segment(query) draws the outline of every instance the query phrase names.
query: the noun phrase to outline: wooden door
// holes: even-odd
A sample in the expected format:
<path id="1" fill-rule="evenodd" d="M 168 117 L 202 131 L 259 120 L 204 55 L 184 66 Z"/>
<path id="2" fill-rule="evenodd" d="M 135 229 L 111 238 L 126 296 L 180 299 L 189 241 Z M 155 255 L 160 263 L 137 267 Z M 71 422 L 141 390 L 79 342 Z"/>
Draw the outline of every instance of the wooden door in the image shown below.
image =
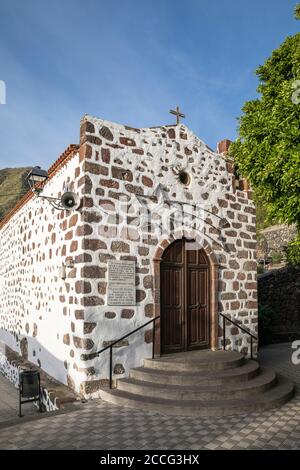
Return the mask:
<path id="1" fill-rule="evenodd" d="M 184 239 L 176 241 L 167 248 L 163 256 L 161 263 L 161 337 L 162 354 L 164 354 L 195 349 L 209 348 L 209 338 L 210 334 L 209 317 L 209 268 L 207 259 L 203 250 L 197 249 L 190 249 L 190 244 Z"/>
<path id="2" fill-rule="evenodd" d="M 209 268 L 206 256 L 202 250 L 189 250 L 185 250 L 187 261 L 186 265 L 187 289 L 187 323 L 188 327 L 187 334 L 187 341 L 188 345 L 187 349 L 200 349 L 209 347 L 210 332 L 209 317 Z"/>

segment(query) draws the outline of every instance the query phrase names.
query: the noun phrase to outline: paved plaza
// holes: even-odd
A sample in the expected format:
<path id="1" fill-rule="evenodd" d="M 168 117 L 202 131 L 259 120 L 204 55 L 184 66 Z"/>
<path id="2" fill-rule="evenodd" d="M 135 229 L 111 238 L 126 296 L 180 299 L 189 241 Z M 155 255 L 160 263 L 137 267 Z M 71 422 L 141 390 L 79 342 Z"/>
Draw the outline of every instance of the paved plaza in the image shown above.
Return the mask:
<path id="1" fill-rule="evenodd" d="M 16 419 L 18 412 L 19 393 L 17 389 L 0 373 L 0 428 L 6 425 L 6 423 Z M 22 410 L 26 416 L 36 416 L 36 409 L 32 403 L 28 403 L 23 405 Z"/>
<path id="2" fill-rule="evenodd" d="M 121 407 L 96 400 L 80 405 L 80 409 L 73 408 L 62 414 L 43 414 L 37 419 L 26 421 L 20 420 L 15 424 L 4 425 L 5 414 L 11 418 L 12 403 L 6 397 L 2 378 L 0 384 L 0 422 L 3 426 L 0 430 L 0 449 L 96 449 L 100 450 L 131 449 L 152 450 L 150 449 L 174 450 L 186 449 L 190 450 L 213 449 L 300 449 L 300 365 L 296 366 L 291 363 L 292 348 L 289 344 L 267 346 L 260 351 L 260 362 L 294 381 L 297 386 L 295 397 L 281 408 L 239 416 L 212 418 L 192 418 L 167 416 Z M 8 383 L 7 390 L 14 388 Z M 16 407 L 13 412 L 15 418 Z"/>

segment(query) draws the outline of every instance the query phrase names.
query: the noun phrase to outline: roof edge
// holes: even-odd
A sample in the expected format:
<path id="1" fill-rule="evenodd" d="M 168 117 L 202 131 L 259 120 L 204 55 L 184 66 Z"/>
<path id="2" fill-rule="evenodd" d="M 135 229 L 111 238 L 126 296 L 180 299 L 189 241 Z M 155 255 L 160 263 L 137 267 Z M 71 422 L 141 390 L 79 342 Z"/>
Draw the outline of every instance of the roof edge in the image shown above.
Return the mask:
<path id="1" fill-rule="evenodd" d="M 79 145 L 75 144 L 70 144 L 66 149 L 59 157 L 50 167 L 48 171 L 49 179 L 47 180 L 52 179 L 60 168 L 65 164 L 77 153 L 79 149 Z M 16 204 L 5 216 L 0 222 L 0 231 L 4 227 L 15 214 L 30 200 L 31 200 L 34 195 L 34 193 L 29 189 L 22 198 L 18 200 Z"/>

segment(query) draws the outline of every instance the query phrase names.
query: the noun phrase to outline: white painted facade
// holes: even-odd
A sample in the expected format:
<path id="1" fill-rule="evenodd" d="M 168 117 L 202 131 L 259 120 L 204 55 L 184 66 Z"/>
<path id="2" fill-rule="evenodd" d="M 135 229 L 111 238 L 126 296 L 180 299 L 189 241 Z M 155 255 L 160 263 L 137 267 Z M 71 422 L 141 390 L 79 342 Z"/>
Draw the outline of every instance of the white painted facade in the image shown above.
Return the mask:
<path id="1" fill-rule="evenodd" d="M 0 338 L 13 349 L 24 353 L 24 337 L 27 341 L 28 359 L 39 365 L 49 374 L 86 396 L 95 395 L 108 378 L 108 351 L 98 358 L 86 361 L 81 359 L 81 355 L 96 351 L 149 320 L 155 313 L 158 293 L 154 259 L 167 243 L 184 236 L 196 239 L 198 243 L 209 247 L 219 265 L 218 284 L 218 309 L 238 319 L 255 332 L 257 328 L 256 274 L 255 247 L 255 210 L 249 191 L 234 190 L 234 176 L 224 156 L 212 151 L 185 126 L 171 126 L 148 129 L 135 129 L 88 116 L 82 118 L 80 146 L 62 158 L 45 186 L 43 195 L 58 197 L 68 188 L 81 196 L 83 203 L 79 211 L 57 211 L 46 201 L 36 197 L 30 199 L 13 214 L 3 221 L 0 228 Z M 107 306 L 107 263 L 109 259 L 130 259 L 136 262 L 137 305 L 132 306 Z M 140 331 L 129 339 L 129 346 L 114 348 L 115 378 L 127 375 L 131 367 L 141 365 L 144 358 L 151 356 L 152 346 L 150 332 Z M 232 330 L 232 326 L 227 326 L 228 347 L 246 351 L 249 347 L 247 336 Z M 145 200 L 155 217 L 154 232 L 149 235 L 145 223 Z M 71 259 L 75 268 L 66 268 L 67 278 L 62 280 L 59 274 L 61 266 Z M 184 170 L 189 176 L 189 184 L 180 184 L 178 174 Z M 222 227 L 223 220 L 229 221 L 229 228 Z M 177 214 L 184 206 L 183 219 Z M 172 228 L 168 222 L 170 216 L 174 218 Z M 158 196 L 150 200 L 142 196 Z M 187 215 L 192 211 L 196 218 Z"/>

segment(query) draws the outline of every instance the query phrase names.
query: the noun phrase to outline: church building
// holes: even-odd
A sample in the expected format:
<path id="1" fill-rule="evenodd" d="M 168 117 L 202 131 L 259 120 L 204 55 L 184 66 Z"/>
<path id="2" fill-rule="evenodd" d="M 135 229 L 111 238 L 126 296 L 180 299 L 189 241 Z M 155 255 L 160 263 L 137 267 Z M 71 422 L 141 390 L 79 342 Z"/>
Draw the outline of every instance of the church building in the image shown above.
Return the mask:
<path id="1" fill-rule="evenodd" d="M 139 368 L 150 357 L 180 357 L 196 350 L 215 351 L 224 349 L 243 353 L 245 357 L 257 356 L 257 281 L 255 208 L 246 179 L 239 179 L 234 170 L 234 163 L 228 155 L 229 140 L 220 141 L 215 152 L 182 123 L 148 128 L 134 128 L 86 115 L 81 120 L 79 145 L 70 145 L 48 171 L 48 177 L 39 192 L 29 191 L 0 223 L 0 341 L 84 397 L 98 397 L 111 380 L 129 377 L 131 368 Z M 78 195 L 79 204 L 69 210 L 51 205 L 46 198 L 61 198 L 67 191 Z M 117 340 L 114 346 L 98 353 Z"/>

